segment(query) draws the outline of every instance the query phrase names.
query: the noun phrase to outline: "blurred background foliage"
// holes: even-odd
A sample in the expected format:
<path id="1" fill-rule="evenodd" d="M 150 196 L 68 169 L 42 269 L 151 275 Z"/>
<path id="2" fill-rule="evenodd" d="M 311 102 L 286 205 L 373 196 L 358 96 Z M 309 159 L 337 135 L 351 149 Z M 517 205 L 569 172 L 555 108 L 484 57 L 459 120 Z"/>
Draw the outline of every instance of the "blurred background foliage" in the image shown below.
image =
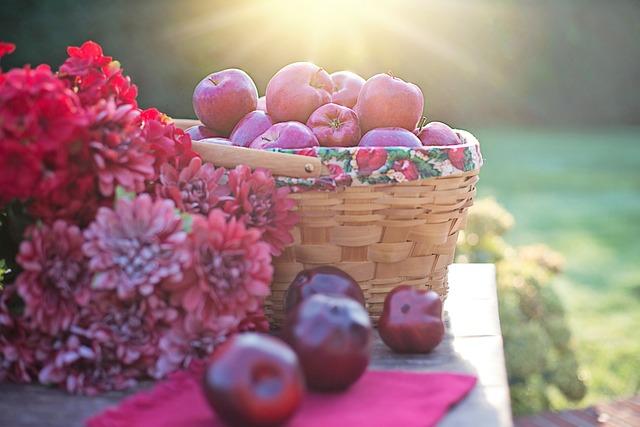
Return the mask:
<path id="1" fill-rule="evenodd" d="M 514 406 L 517 413 L 587 404 L 640 392 L 640 211 L 640 35 L 640 2 L 634 0 L 184 0 L 2 0 L 0 10 L 0 39 L 17 43 L 18 51 L 2 60 L 3 68 L 48 62 L 57 68 L 65 56 L 65 47 L 92 39 L 102 44 L 106 53 L 118 59 L 139 88 L 141 107 L 154 106 L 175 117 L 192 117 L 191 94 L 196 83 L 211 71 L 232 67 L 246 69 L 262 94 L 270 77 L 285 63 L 309 59 L 331 71 L 348 68 L 366 77 L 387 71 L 419 85 L 425 94 L 427 118 L 471 130 L 480 139 L 485 162 L 479 187 L 480 197 L 492 196 L 514 216 L 518 226 L 512 228 L 512 217 L 489 201 L 479 205 L 459 253 L 471 261 L 497 262 L 501 296 L 501 309 Z M 553 349 L 548 355 L 533 351 L 544 344 Z M 555 251 L 565 259 L 561 274 Z M 532 246 L 542 241 L 547 247 Z"/>
<path id="2" fill-rule="evenodd" d="M 457 252 L 457 262 L 472 262 L 495 263 L 499 298 L 499 307 L 513 411 L 516 416 L 562 407 L 568 402 L 579 402 L 586 394 L 586 387 L 581 374 L 564 305 L 551 285 L 551 280 L 563 270 L 564 258 L 543 244 L 514 247 L 503 240 L 504 236 L 514 225 L 514 218 L 492 198 L 480 199 L 470 211 L 466 230 L 460 233 Z"/>

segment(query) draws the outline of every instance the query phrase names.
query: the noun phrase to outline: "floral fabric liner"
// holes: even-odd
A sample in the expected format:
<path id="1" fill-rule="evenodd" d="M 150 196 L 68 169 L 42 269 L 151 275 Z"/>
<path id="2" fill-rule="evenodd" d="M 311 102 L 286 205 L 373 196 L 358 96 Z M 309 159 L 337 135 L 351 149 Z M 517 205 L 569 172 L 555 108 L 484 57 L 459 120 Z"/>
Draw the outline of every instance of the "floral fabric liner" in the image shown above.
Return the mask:
<path id="1" fill-rule="evenodd" d="M 341 148 L 319 147 L 300 149 L 272 149 L 271 151 L 317 157 L 330 170 L 330 175 L 313 178 L 276 177 L 277 186 L 289 186 L 292 192 L 299 192 L 313 189 L 330 191 L 342 186 L 356 186 L 399 183 L 428 178 L 453 175 L 481 168 L 483 161 L 478 141 L 468 132 L 457 131 L 463 143 L 455 146 L 428 146 L 416 148 L 390 147 L 351 147 Z"/>

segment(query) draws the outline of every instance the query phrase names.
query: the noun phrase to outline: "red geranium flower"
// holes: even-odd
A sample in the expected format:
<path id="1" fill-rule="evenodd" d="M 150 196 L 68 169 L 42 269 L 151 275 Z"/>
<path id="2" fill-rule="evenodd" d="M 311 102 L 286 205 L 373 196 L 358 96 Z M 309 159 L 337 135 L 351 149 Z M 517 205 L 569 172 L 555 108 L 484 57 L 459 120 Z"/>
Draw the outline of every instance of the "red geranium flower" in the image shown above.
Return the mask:
<path id="1" fill-rule="evenodd" d="M 190 136 L 170 122 L 168 117 L 160 112 L 153 108 L 142 111 L 140 116 L 143 128 L 143 137 L 155 159 L 155 169 L 159 173 L 161 166 L 167 163 L 177 169 L 184 167 L 194 158 L 199 156 L 192 149 L 191 139 Z"/>
<path id="2" fill-rule="evenodd" d="M 0 58 L 1 58 L 7 54 L 10 54 L 14 52 L 16 47 L 15 44 L 11 43 L 5 42 L 0 41 Z"/>
<path id="3" fill-rule="evenodd" d="M 293 242 L 293 237 L 290 232 L 291 228 L 297 223 L 298 217 L 292 210 L 296 203 L 288 197 L 289 191 L 286 187 L 276 188 L 275 182 L 270 172 L 264 169 L 256 169 L 253 173 L 249 167 L 241 165 L 228 172 L 228 186 L 234 199 L 223 204 L 223 209 L 229 214 L 245 222 L 248 227 L 258 229 L 262 234 L 263 240 L 269 244 L 272 255 L 280 255 L 284 247 Z"/>
<path id="4" fill-rule="evenodd" d="M 67 81 L 71 87 L 77 92 L 84 106 L 93 105 L 103 99 L 113 99 L 117 105 L 129 104 L 137 108 L 137 87 L 131 83 L 129 77 L 123 75 L 118 61 L 113 61 L 112 57 L 104 55 L 101 46 L 92 41 L 88 41 L 79 47 L 70 46 L 67 50 L 69 57 L 59 69 L 60 77 Z"/>
<path id="5" fill-rule="evenodd" d="M 227 217 L 221 210 L 215 209 L 207 217 L 194 215 L 190 240 L 191 252 L 193 259 L 189 278 L 179 282 L 171 283 L 167 285 L 173 294 L 172 300 L 184 307 L 188 316 L 192 316 L 207 327 L 219 331 L 233 330 L 247 314 L 259 309 L 268 293 L 273 270 L 268 245 L 260 240 L 260 231 L 253 229 L 247 229 L 242 221 Z"/>

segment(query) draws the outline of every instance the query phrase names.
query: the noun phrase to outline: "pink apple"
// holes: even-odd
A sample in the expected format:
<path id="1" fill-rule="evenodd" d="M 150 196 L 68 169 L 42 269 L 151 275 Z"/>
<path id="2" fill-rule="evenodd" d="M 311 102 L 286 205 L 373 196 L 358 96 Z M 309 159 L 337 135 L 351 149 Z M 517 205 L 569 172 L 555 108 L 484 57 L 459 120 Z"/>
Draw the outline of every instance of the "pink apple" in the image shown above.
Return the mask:
<path id="1" fill-rule="evenodd" d="M 295 121 L 306 123 L 310 115 L 320 106 L 330 102 L 333 83 L 328 73 L 316 65 L 309 62 L 297 62 L 286 66 L 276 73 L 267 85 L 266 94 L 266 107 L 274 122 Z"/>
<path id="2" fill-rule="evenodd" d="M 189 134 L 192 140 L 199 140 L 203 139 L 208 138 L 222 137 L 223 136 L 220 132 L 212 130 L 202 125 L 197 125 L 189 128 L 185 130 L 185 133 Z"/>
<path id="3" fill-rule="evenodd" d="M 403 128 L 395 127 L 388 127 L 386 128 L 379 128 L 371 130 L 364 135 L 360 141 L 359 146 L 362 147 L 421 147 L 422 145 L 421 141 L 411 132 Z"/>
<path id="4" fill-rule="evenodd" d="M 258 95 L 256 86 L 250 77 L 243 71 L 236 69 L 229 69 L 213 73 L 204 78 L 195 88 L 193 96 L 193 107 L 197 116 L 206 127 L 219 131 L 225 135 L 229 134 L 238 121 L 248 113 L 256 109 Z"/>
<path id="5" fill-rule="evenodd" d="M 353 109 L 357 101 L 358 96 L 362 87 L 365 83 L 365 79 L 355 73 L 348 71 L 339 71 L 331 74 L 330 76 L 334 84 L 331 102 Z"/>
<path id="6" fill-rule="evenodd" d="M 457 134 L 446 124 L 439 122 L 431 122 L 421 129 L 417 136 L 425 146 L 445 146 L 462 144 Z"/>
<path id="7" fill-rule="evenodd" d="M 266 105 L 266 96 L 261 96 L 263 97 L 259 97 L 257 101 L 257 105 L 256 109 L 259 110 L 266 112 L 267 112 Z"/>
<path id="8" fill-rule="evenodd" d="M 257 149 L 283 148 L 294 149 L 314 147 L 319 145 L 318 140 L 310 129 L 301 123 L 293 121 L 289 121 L 275 124 L 251 143 L 249 147 Z"/>
<path id="9" fill-rule="evenodd" d="M 363 86 L 358 97 L 356 113 L 358 114 L 362 131 L 366 132 L 375 128 L 398 127 L 413 131 L 423 113 L 424 103 L 423 95 L 419 87 L 388 74 L 379 74 L 370 78 Z"/>
<path id="10" fill-rule="evenodd" d="M 245 147 L 248 147 L 254 139 L 261 135 L 273 125 L 273 122 L 270 117 L 263 111 L 257 110 L 249 113 L 239 121 L 231 132 L 230 139 L 234 145 Z"/>
<path id="11" fill-rule="evenodd" d="M 203 143 L 207 143 L 223 145 L 225 145 L 230 146 L 234 144 L 227 138 L 219 137 L 215 137 L 211 138 L 207 138 L 197 141 Z"/>
<path id="12" fill-rule="evenodd" d="M 307 122 L 307 126 L 311 129 L 318 140 L 321 146 L 334 147 L 348 147 L 357 145 L 361 135 L 358 118 L 356 114 L 352 109 L 333 103 L 329 103 L 322 106 L 312 113 Z"/>

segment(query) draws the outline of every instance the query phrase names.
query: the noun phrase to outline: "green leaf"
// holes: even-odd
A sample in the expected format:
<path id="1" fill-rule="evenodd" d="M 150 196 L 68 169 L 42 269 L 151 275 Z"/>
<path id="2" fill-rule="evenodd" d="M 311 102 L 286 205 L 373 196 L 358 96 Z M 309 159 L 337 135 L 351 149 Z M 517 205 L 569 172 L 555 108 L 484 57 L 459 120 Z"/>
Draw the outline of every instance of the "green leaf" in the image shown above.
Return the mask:
<path id="1" fill-rule="evenodd" d="M 124 199 L 127 200 L 132 200 L 134 199 L 136 195 L 134 192 L 130 192 L 126 190 L 122 187 L 117 185 L 115 193 L 115 201 Z"/>
<path id="2" fill-rule="evenodd" d="M 193 216 L 185 212 L 180 214 L 181 217 L 183 226 L 183 230 L 188 233 L 191 233 L 193 224 Z"/>

